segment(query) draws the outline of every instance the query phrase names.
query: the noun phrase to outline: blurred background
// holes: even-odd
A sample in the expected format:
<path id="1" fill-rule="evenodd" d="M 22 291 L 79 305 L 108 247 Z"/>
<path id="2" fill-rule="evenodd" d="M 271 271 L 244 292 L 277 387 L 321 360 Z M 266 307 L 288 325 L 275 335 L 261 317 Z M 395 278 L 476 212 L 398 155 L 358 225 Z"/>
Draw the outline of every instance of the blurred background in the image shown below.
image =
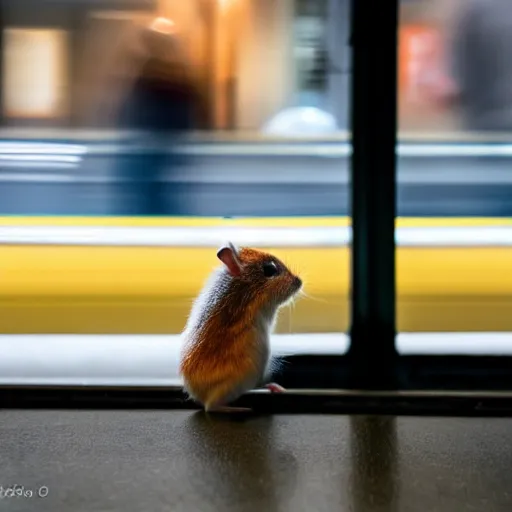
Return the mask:
<path id="1" fill-rule="evenodd" d="M 303 271 L 312 299 L 301 299 L 294 312 L 285 313 L 278 328 L 281 332 L 338 332 L 347 330 L 349 318 L 350 75 L 349 0 L 3 0 L 0 22 L 0 213 L 4 286 L 0 302 L 8 313 L 0 322 L 1 332 L 180 332 L 194 296 L 215 261 L 213 246 L 232 227 L 233 235 L 279 252 Z M 399 180 L 398 318 L 401 331 L 512 331 L 512 172 L 512 3 L 508 0 L 401 0 L 399 42 Z M 272 228 L 283 229 L 279 243 L 268 242 Z"/>
<path id="2" fill-rule="evenodd" d="M 109 0 L 87 1 L 44 0 L 2 1 L 0 137 L 1 213 L 12 215 L 283 215 L 347 215 L 350 99 L 348 0 Z M 511 11 L 506 0 L 402 0 L 400 28 L 399 110 L 401 150 L 398 209 L 401 216 L 508 216 L 511 212 L 508 165 L 512 99 L 508 64 Z"/>

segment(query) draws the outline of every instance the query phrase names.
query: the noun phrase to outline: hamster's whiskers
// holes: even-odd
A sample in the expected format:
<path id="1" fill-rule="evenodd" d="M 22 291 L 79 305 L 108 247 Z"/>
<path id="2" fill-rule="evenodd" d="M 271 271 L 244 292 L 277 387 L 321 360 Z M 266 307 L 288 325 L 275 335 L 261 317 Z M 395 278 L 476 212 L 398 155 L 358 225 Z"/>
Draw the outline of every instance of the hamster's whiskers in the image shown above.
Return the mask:
<path id="1" fill-rule="evenodd" d="M 298 294 L 308 299 L 324 303 L 328 303 L 328 300 L 312 296 L 312 295 L 307 294 L 304 290 L 300 290 L 300 291 Z"/>
<path id="2" fill-rule="evenodd" d="M 288 315 L 288 323 L 289 333 L 292 333 L 292 319 L 296 304 L 296 296 L 295 296 L 293 297 L 292 297 L 288 304 L 289 308 Z"/>

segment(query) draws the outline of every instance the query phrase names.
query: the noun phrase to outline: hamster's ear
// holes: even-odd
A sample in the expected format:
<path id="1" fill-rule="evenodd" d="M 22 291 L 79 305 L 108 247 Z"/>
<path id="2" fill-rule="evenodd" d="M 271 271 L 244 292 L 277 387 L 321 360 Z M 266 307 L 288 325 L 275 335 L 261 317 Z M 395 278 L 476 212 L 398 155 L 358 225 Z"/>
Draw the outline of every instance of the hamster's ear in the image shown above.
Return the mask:
<path id="1" fill-rule="evenodd" d="M 241 264 L 238 256 L 238 252 L 232 243 L 228 243 L 220 248 L 217 253 L 217 256 L 221 262 L 222 261 L 227 268 L 229 272 L 233 276 L 239 276 L 241 272 Z"/>

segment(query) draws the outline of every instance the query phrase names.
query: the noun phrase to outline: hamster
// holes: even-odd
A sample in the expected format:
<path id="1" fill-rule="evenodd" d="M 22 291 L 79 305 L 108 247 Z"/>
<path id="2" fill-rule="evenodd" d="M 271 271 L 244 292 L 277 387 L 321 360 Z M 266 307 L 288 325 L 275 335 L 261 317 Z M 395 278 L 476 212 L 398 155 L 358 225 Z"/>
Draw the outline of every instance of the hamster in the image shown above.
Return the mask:
<path id="1" fill-rule="evenodd" d="M 217 257 L 223 264 L 214 270 L 193 305 L 183 333 L 183 345 L 180 364 L 180 373 L 183 379 L 185 390 L 191 398 L 202 404 L 207 412 L 227 412 L 241 410 L 227 405 L 248 391 L 262 385 L 269 371 L 270 357 L 269 336 L 273 329 L 279 308 L 293 298 L 302 287 L 302 280 L 290 271 L 283 262 L 270 254 L 250 248 L 236 248 L 231 242 L 217 250 Z M 272 392 L 285 391 L 282 387 L 274 383 L 266 383 L 266 387 Z"/>

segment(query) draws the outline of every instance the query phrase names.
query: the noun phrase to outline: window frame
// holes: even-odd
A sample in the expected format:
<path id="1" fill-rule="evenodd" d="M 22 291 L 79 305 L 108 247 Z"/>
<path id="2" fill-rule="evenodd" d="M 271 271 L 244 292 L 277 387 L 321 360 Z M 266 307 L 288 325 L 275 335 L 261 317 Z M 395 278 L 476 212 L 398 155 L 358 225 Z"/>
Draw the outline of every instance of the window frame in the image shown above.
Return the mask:
<path id="1" fill-rule="evenodd" d="M 283 395 L 271 396 L 255 392 L 242 397 L 241 401 L 265 410 L 284 412 L 386 412 L 415 413 L 496 414 L 497 410 L 512 410 L 512 356 L 399 355 L 397 351 L 395 258 L 397 103 L 397 64 L 398 0 L 364 2 L 366 15 L 363 11 L 363 2 L 352 0 L 351 12 L 352 78 L 352 263 L 352 325 L 348 353 L 337 355 L 286 355 L 278 381 L 286 387 L 297 388 Z M 174 386 L 156 388 L 76 385 L 43 387 L 2 385 L 0 396 L 0 407 L 147 407 L 196 408 L 195 404 L 188 402 L 179 388 Z M 301 391 L 305 384 L 311 390 Z"/>

